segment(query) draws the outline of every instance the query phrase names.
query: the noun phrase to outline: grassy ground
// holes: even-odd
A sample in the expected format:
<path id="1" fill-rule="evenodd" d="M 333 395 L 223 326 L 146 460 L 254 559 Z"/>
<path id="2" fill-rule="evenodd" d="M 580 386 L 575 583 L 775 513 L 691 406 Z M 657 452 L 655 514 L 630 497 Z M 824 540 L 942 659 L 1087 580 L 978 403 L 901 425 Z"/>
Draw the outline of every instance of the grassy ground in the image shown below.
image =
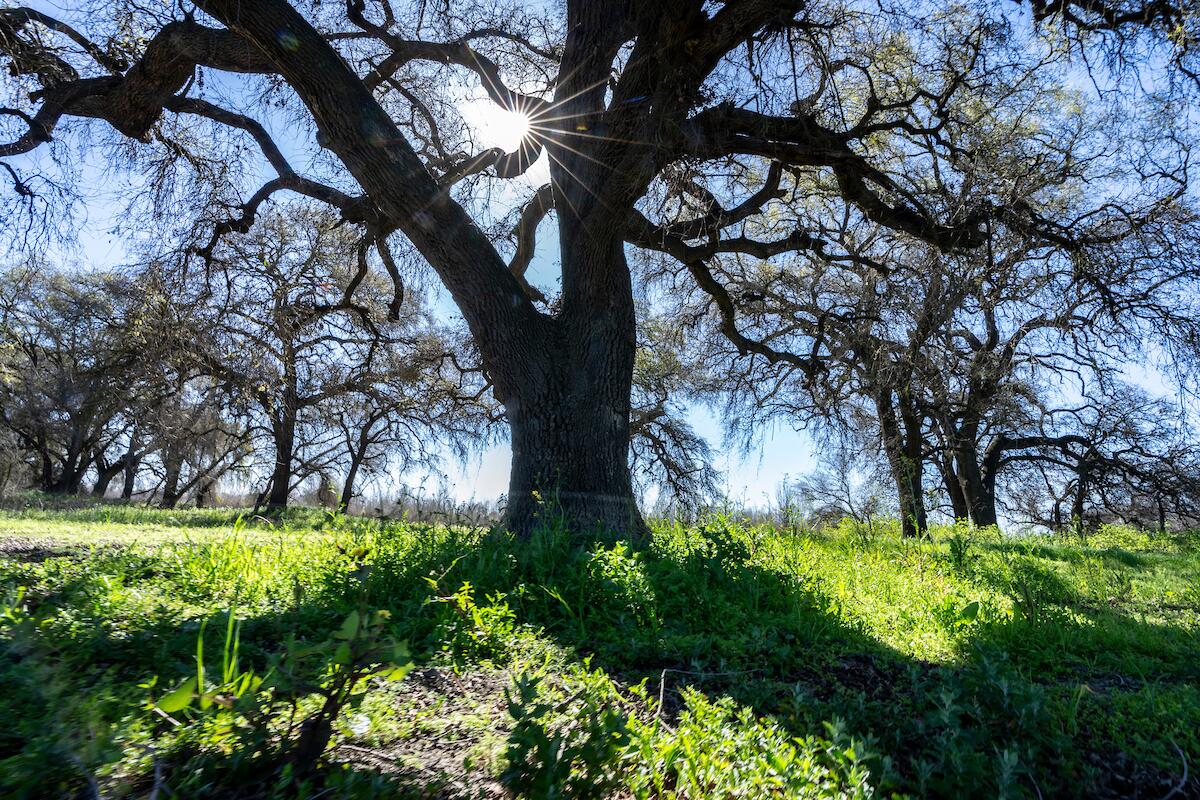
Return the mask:
<path id="1" fill-rule="evenodd" d="M 774 797 L 1200 797 L 1200 542 L 1105 528 L 1085 544 L 948 528 L 919 543 L 849 525 L 821 532 L 745 526 L 717 517 L 694 529 L 661 524 L 646 545 L 574 537 L 551 525 L 524 544 L 496 534 L 294 512 L 276 523 L 240 520 L 230 511 L 159 511 L 113 506 L 39 510 L 0 510 L 0 796 L 10 797 Z M 331 741 L 314 768 L 302 766 L 298 743 L 336 695 Z"/>

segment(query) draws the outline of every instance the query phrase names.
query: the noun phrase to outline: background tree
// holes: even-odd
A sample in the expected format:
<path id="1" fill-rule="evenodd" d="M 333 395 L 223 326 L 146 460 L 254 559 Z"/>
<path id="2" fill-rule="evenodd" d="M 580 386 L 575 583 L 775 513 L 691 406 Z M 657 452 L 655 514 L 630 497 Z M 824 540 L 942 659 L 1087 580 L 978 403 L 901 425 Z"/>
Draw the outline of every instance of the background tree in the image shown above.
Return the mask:
<path id="1" fill-rule="evenodd" d="M 137 391 L 146 387 L 139 377 L 156 369 L 155 349 L 145 345 L 137 326 L 145 311 L 135 284 L 121 275 L 105 273 L 69 277 L 36 265 L 9 270 L 0 279 L 0 356 L 5 361 L 0 370 L 0 423 L 14 435 L 27 459 L 33 485 L 47 492 L 75 493 L 114 437 L 131 424 L 128 412 L 142 402 Z"/>
<path id="2" fill-rule="evenodd" d="M 454 343 L 452 333 L 431 328 L 411 340 L 411 348 L 389 347 L 381 357 L 371 382 L 329 404 L 327 415 L 340 436 L 342 485 L 338 502 L 341 508 L 349 509 L 365 477 L 378 477 L 436 464 L 447 454 L 460 458 L 490 438 L 489 430 L 495 420 L 495 411 L 485 397 L 486 385 L 481 381 L 478 368 L 463 363 L 449 352 L 470 352 L 470 347 Z"/>
<path id="3" fill-rule="evenodd" d="M 1016 61 L 1005 67 L 1023 71 L 998 94 L 990 82 L 964 89 L 976 124 L 936 132 L 950 152 L 971 155 L 950 174 L 940 168 L 937 144 L 922 155 L 910 147 L 901 161 L 922 202 L 953 218 L 983 196 L 1003 197 L 1019 218 L 1001 211 L 986 223 L 983 247 L 948 247 L 877 222 L 845 202 L 844 187 L 821 174 L 739 163 L 731 182 L 755 188 L 751 196 L 781 197 L 766 231 L 759 219 L 741 222 L 743 249 L 664 238 L 660 246 L 685 263 L 697 283 L 682 281 L 670 262 L 649 262 L 646 274 L 678 301 L 676 315 L 692 324 L 716 382 L 709 389 L 726 400 L 730 425 L 747 436 L 782 417 L 800 428 L 810 424 L 874 430 L 888 462 L 907 535 L 925 529 L 926 464 L 938 467 L 953 515 L 987 526 L 997 522 L 995 483 L 984 454 L 996 438 L 1016 436 L 1029 421 L 1028 398 L 1054 404 L 1057 384 L 1079 377 L 1100 388 L 1152 342 L 1155 359 L 1184 381 L 1195 362 L 1197 279 L 1194 252 L 1200 229 L 1182 182 L 1134 215 L 1123 205 L 1096 210 L 1088 191 L 1118 178 L 1142 189 L 1151 184 L 1152 160 L 1136 159 L 1121 169 L 1102 155 L 1115 141 L 1100 127 L 1106 118 L 1046 79 L 1038 65 Z M 808 241 L 807 251 L 789 256 L 768 246 L 744 247 L 746 234 Z M 697 202 L 715 203 L 682 176 Z M 788 194 L 804 196 L 804 204 L 783 202 Z"/>
<path id="4" fill-rule="evenodd" d="M 695 376 L 690 372 L 700 367 L 684 360 L 680 355 L 686 353 L 681 328 L 663 319 L 648 318 L 641 327 L 642 342 L 635 361 L 630 459 L 633 476 L 643 496 L 653 490 L 657 492 L 656 505 L 659 512 L 680 515 L 692 515 L 717 497 L 720 474 L 713 465 L 714 455 L 708 442 L 696 432 L 687 419 L 687 400 L 695 395 Z"/>
<path id="5" fill-rule="evenodd" d="M 396 298 L 379 292 L 381 285 L 368 261 L 365 245 L 331 215 L 300 204 L 262 217 L 248 233 L 223 241 L 212 257 L 212 269 L 188 272 L 186 265 L 163 267 L 160 330 L 172 337 L 182 365 L 207 377 L 210 392 L 220 386 L 254 408 L 249 434 L 259 433 L 269 444 L 267 487 L 263 494 L 267 509 L 284 508 L 293 489 L 309 476 L 329 474 L 343 456 L 343 425 L 357 424 L 344 418 L 333 424 L 330 415 L 356 397 L 373 399 L 366 442 L 349 457 L 355 473 L 386 429 L 395 445 L 397 430 L 416 421 L 415 405 L 423 403 L 424 431 L 432 437 L 458 423 L 444 406 L 450 373 L 442 333 L 429 325 L 412 293 L 390 321 L 386 309 Z M 238 449 L 236 437 L 213 411 L 213 402 L 195 400 L 192 413 L 170 415 L 182 432 L 166 466 L 166 494 L 175 496 L 171 481 L 188 452 L 195 452 L 200 432 L 219 433 L 226 443 L 219 465 Z M 347 297 L 346 285 L 358 290 L 353 299 Z"/>

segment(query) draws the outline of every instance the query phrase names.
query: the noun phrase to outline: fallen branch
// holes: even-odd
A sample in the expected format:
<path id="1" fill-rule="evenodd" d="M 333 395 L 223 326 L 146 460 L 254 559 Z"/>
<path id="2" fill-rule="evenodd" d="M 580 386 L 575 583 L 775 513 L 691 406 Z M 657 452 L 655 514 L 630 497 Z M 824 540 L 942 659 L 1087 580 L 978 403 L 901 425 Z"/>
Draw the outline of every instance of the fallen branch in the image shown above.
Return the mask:
<path id="1" fill-rule="evenodd" d="M 1188 782 L 1189 773 L 1188 762 L 1186 755 L 1182 749 L 1173 741 L 1172 742 L 1183 763 L 1183 769 L 1182 776 L 1178 784 L 1161 799 L 1167 800 L 1183 792 Z"/>

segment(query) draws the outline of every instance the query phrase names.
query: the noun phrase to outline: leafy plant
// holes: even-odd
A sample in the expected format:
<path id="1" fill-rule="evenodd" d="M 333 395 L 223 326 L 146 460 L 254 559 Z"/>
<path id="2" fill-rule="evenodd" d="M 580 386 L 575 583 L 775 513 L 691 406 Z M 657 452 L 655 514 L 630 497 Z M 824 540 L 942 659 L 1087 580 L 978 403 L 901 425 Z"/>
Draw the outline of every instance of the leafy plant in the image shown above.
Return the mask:
<path id="1" fill-rule="evenodd" d="M 955 571 L 960 574 L 965 574 L 969 565 L 970 561 L 971 540 L 957 531 L 947 540 L 952 564 Z"/>
<path id="2" fill-rule="evenodd" d="M 501 776 L 502 782 L 518 797 L 553 799 L 594 800 L 610 797 L 619 783 L 621 754 L 630 741 L 627 719 L 623 714 L 600 702 L 585 689 L 557 703 L 550 703 L 539 695 L 540 679 L 523 673 L 515 679 L 513 687 L 505 692 L 507 710 L 514 723 L 506 752 L 508 766 Z"/>
<path id="3" fill-rule="evenodd" d="M 391 613 L 386 610 L 369 610 L 363 590 L 357 607 L 344 618 L 340 626 L 321 642 L 306 643 L 289 636 L 284 652 L 269 658 L 270 669 L 261 677 L 251 670 L 240 670 L 239 657 L 241 627 L 232 608 L 228 614 L 219 681 L 209 681 L 204 658 L 204 633 L 208 621 L 202 622 L 196 644 L 195 673 L 149 707 L 178 725 L 171 715 L 185 712 L 190 716 L 211 715 L 210 727 L 233 734 L 244 757 L 263 757 L 282 766 L 290 780 L 312 773 L 328 747 L 336 721 L 344 709 L 357 707 L 366 693 L 368 679 L 400 680 L 413 668 L 407 644 L 391 634 Z M 366 573 L 361 562 L 357 570 L 360 581 Z M 277 735 L 279 744 L 272 750 L 270 743 Z M 281 720 L 288 722 L 278 731 Z"/>

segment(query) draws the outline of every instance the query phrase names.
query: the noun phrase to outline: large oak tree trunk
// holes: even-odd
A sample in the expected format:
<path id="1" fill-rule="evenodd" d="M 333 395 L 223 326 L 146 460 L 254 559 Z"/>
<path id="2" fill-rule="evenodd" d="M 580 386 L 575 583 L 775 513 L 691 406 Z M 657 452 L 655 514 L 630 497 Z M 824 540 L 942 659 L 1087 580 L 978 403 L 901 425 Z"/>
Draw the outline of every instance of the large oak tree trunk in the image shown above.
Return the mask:
<path id="1" fill-rule="evenodd" d="M 582 531 L 600 528 L 625 534 L 640 534 L 643 524 L 634 497 L 628 463 L 629 431 L 628 414 L 617 396 L 620 384 L 604 379 L 603 368 L 584 366 L 576 375 L 570 396 L 547 395 L 542 402 L 508 405 L 508 415 L 512 439 L 512 457 L 506 523 L 511 530 L 523 536 L 538 525 L 560 516 L 571 529 Z M 591 387 L 595 401 L 579 402 L 579 394 Z"/>
<path id="2" fill-rule="evenodd" d="M 540 380 L 518 385 L 503 399 L 512 437 L 512 459 L 505 525 L 521 536 L 549 518 L 560 517 L 572 531 L 591 531 L 599 528 L 638 538 L 646 530 L 634 496 L 629 466 L 630 396 L 636 345 L 635 321 L 628 269 L 620 239 L 583 231 L 568 223 L 559 231 L 564 262 L 564 300 L 561 315 L 524 357 L 535 361 Z"/>

